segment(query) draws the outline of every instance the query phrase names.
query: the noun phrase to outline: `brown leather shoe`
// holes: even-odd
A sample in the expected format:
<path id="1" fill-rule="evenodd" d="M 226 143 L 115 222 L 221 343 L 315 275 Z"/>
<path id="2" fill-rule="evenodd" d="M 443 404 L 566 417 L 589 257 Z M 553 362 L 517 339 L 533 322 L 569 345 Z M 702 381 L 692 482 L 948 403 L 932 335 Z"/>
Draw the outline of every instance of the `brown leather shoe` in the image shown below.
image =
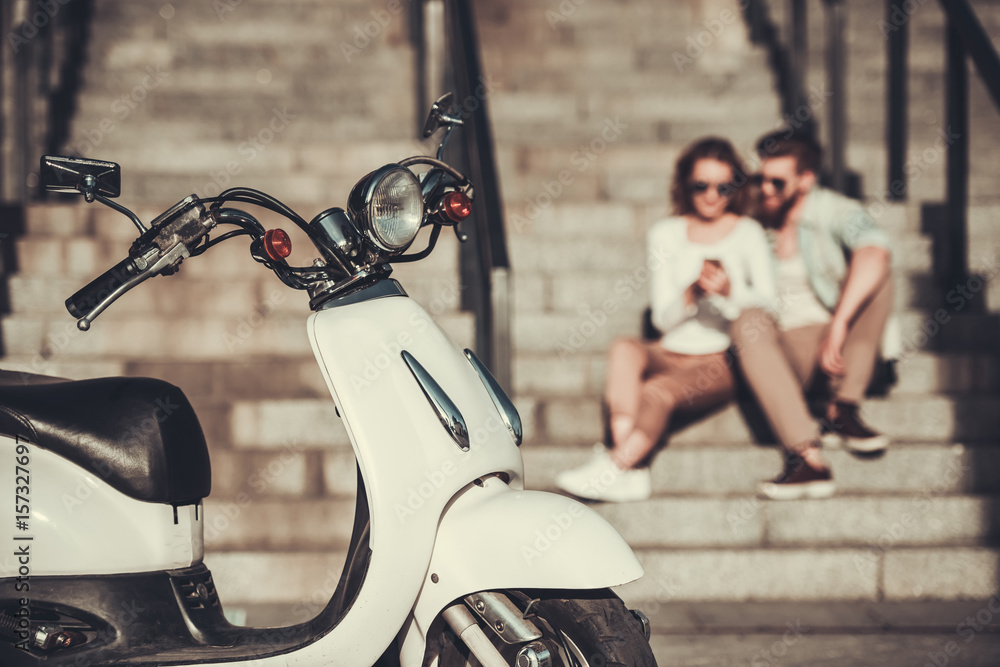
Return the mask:
<path id="1" fill-rule="evenodd" d="M 774 500 L 795 500 L 803 498 L 827 498 L 833 495 L 835 491 L 832 473 L 828 468 L 819 470 L 813 468 L 799 455 L 792 453 L 787 453 L 785 461 L 785 467 L 781 475 L 771 481 L 758 483 L 758 495 Z"/>
<path id="2" fill-rule="evenodd" d="M 859 406 L 855 403 L 836 400 L 833 404 L 833 417 L 823 421 L 824 443 L 831 439 L 839 440 L 848 449 L 856 452 L 867 453 L 873 453 L 885 450 L 889 443 L 889 438 L 872 429 L 861 420 L 859 413 Z"/>

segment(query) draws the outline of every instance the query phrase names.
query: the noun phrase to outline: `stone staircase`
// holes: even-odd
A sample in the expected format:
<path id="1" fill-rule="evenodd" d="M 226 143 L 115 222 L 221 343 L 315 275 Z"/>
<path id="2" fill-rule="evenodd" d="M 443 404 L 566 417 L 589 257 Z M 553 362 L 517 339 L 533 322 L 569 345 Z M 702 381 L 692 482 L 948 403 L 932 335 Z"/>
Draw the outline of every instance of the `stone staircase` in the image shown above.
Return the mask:
<path id="1" fill-rule="evenodd" d="M 556 471 L 582 461 L 601 432 L 599 410 L 606 351 L 614 337 L 636 335 L 647 300 L 644 243 L 647 227 L 665 214 L 668 178 L 679 150 L 704 133 L 727 135 L 748 156 L 755 138 L 779 124 L 780 108 L 763 50 L 750 44 L 736 1 L 533 3 L 523 0 L 497 0 L 476 5 L 507 216 L 514 281 L 514 393 L 527 432 L 523 450 L 529 486 L 548 489 Z M 943 198 L 943 156 L 920 173 L 911 202 L 874 208 L 885 185 L 881 132 L 882 38 L 870 38 L 876 9 L 850 1 L 850 166 L 861 171 L 871 210 L 894 237 L 897 302 L 906 353 L 892 396 L 866 403 L 867 417 L 896 439 L 884 458 L 863 461 L 838 450 L 830 453 L 841 492 L 832 500 L 779 504 L 754 499 L 753 484 L 779 470 L 775 448 L 755 445 L 735 406 L 680 432 L 653 462 L 655 498 L 641 504 L 597 506 L 636 548 L 649 573 L 622 593 L 648 606 L 673 600 L 830 599 L 896 600 L 973 598 L 998 588 L 1000 380 L 994 290 L 985 289 L 987 311 L 946 312 L 950 320 L 931 332 L 941 297 L 932 282 L 934 243 L 921 224 L 921 204 Z M 122 257 L 132 237 L 132 225 L 112 211 L 76 202 L 30 207 L 17 245 L 19 270 L 8 282 L 13 311 L 2 320 L 3 367 L 79 378 L 120 373 L 161 377 L 182 387 L 200 413 L 212 451 L 214 486 L 206 507 L 208 561 L 227 605 L 281 603 L 318 612 L 338 578 L 353 511 L 353 456 L 309 351 L 304 330 L 305 300 L 250 263 L 239 241 L 209 251 L 213 258 L 185 264 L 178 276 L 152 281 L 105 313 L 85 336 L 62 309 L 62 299 Z M 263 188 L 308 217 L 344 201 L 353 182 L 373 167 L 425 149 L 414 142 L 413 58 L 402 13 L 379 23 L 384 2 L 253 1 L 213 3 L 182 0 L 157 7 L 117 0 L 99 0 L 71 149 L 123 164 L 124 205 L 135 206 L 144 220 L 190 192 L 213 195 L 226 181 Z M 395 274 L 459 342 L 472 342 L 472 321 L 459 310 L 455 237 L 446 234 L 433 259 L 399 268 Z M 997 163 L 980 156 L 996 149 L 995 115 L 975 88 L 971 267 L 979 271 L 1000 240 L 989 228 L 997 203 L 988 185 Z M 940 62 L 914 54 L 914 115 L 932 107 L 941 115 Z M 913 18 L 923 53 L 940 48 L 940 9 L 928 3 Z M 922 151 L 934 132 L 913 120 L 910 152 Z M 373 20 L 381 28 L 362 49 L 354 41 Z"/>
<path id="2" fill-rule="evenodd" d="M 152 280 L 111 307 L 86 335 L 78 332 L 62 301 L 124 256 L 136 232 L 126 218 L 104 207 L 69 198 L 27 208 L 23 221 L 6 221 L 16 236 L 17 271 L 7 281 L 11 311 L 2 319 L 2 368 L 76 378 L 125 374 L 157 377 L 181 386 L 199 413 L 211 450 L 214 489 L 206 504 L 208 559 L 227 603 L 303 600 L 328 569 L 339 572 L 353 517 L 354 457 L 306 338 L 307 296 L 287 289 L 248 257 L 246 243 L 235 239 L 184 265 L 176 276 Z M 178 0 L 150 5 L 119 0 L 96 0 L 81 96 L 66 152 L 119 162 L 123 171 L 122 203 L 147 221 L 189 193 L 212 196 L 229 184 L 257 187 L 281 199 L 307 219 L 331 206 L 344 205 L 352 184 L 373 168 L 431 149 L 413 138 L 424 113 L 415 103 L 415 65 L 406 12 L 361 0 L 333 3 L 311 0 L 276 3 L 259 0 Z M 460 311 L 456 236 L 444 233 L 431 259 L 401 266 L 393 273 L 454 339 L 470 346 L 474 338 L 472 316 Z M 264 226 L 283 226 L 302 250 L 306 241 L 290 224 L 267 211 L 256 210 Z M 316 256 L 297 250 L 292 263 L 307 264 Z"/>
<path id="3" fill-rule="evenodd" d="M 829 452 L 840 490 L 836 499 L 785 504 L 756 500 L 753 485 L 781 469 L 777 450 L 755 444 L 736 406 L 677 433 L 653 461 L 654 499 L 644 503 L 596 506 L 636 548 L 648 571 L 644 579 L 623 589 L 626 598 L 649 606 L 674 600 L 854 599 L 885 600 L 951 599 L 988 595 L 998 587 L 999 419 L 996 295 L 989 287 L 961 309 L 934 285 L 934 237 L 921 217 L 923 205 L 943 200 L 944 154 L 939 151 L 911 179 L 911 201 L 885 204 L 884 111 L 884 43 L 875 28 L 884 8 L 878 3 L 848 2 L 849 165 L 861 173 L 868 210 L 891 235 L 904 356 L 899 365 L 900 382 L 890 396 L 866 402 L 867 419 L 894 437 L 893 449 L 877 460 L 861 460 L 844 451 Z M 493 106 L 503 170 L 517 306 L 514 380 L 518 401 L 535 430 L 524 451 L 529 486 L 551 488 L 556 471 L 584 461 L 601 433 L 599 405 L 608 346 L 616 336 L 638 336 L 641 311 L 646 307 L 643 241 L 647 227 L 666 212 L 666 186 L 674 158 L 683 146 L 704 133 L 727 135 L 749 156 L 755 139 L 780 123 L 780 108 L 763 52 L 747 43 L 743 21 L 726 23 L 738 3 L 587 3 L 554 20 L 550 7 L 510 0 L 480 9 L 486 65 L 502 83 Z M 934 141 L 943 118 L 943 54 L 940 9 L 927 4 L 911 26 L 911 151 L 917 157 Z M 993 278 L 998 237 L 988 222 L 997 202 L 992 182 L 997 163 L 982 156 L 995 154 L 998 118 L 977 81 L 973 91 L 973 157 L 970 268 Z M 822 40 L 814 37 L 807 89 L 813 91 L 811 111 L 822 123 L 825 115 Z M 626 128 L 586 165 L 577 159 L 600 134 L 608 117 Z M 810 5 L 814 36 L 821 35 L 821 7 Z M 996 9 L 977 2 L 986 10 L 987 28 L 996 35 Z M 574 180 L 557 194 L 560 170 L 569 170 Z"/>

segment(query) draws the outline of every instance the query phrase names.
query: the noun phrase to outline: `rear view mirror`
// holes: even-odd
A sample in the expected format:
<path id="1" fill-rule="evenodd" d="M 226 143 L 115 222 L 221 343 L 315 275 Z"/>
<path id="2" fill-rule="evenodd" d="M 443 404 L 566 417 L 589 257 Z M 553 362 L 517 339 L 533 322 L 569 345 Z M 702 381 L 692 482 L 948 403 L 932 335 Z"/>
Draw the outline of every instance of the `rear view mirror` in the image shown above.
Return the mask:
<path id="1" fill-rule="evenodd" d="M 452 109 L 453 93 L 449 92 L 442 96 L 434 102 L 425 123 L 423 130 L 423 138 L 429 138 L 438 128 L 456 124 L 462 124 L 461 119 L 452 116 Z"/>
<path id="2" fill-rule="evenodd" d="M 121 168 L 117 163 L 90 159 L 54 156 L 41 156 L 39 178 L 41 184 L 46 191 L 66 193 L 83 193 L 88 201 L 92 201 L 95 195 L 110 198 L 118 197 L 121 192 Z"/>

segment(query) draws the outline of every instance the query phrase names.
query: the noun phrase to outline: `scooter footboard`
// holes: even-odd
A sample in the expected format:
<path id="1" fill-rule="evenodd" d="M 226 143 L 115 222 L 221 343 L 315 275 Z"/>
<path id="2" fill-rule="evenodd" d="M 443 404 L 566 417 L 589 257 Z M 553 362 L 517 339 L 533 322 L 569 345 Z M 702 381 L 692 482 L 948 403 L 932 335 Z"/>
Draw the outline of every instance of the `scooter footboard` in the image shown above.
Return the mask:
<path id="1" fill-rule="evenodd" d="M 582 503 L 553 493 L 512 489 L 497 478 L 487 478 L 482 486 L 471 486 L 448 507 L 440 523 L 429 569 L 408 626 L 404 629 L 401 657 L 403 667 L 421 664 L 428 629 L 438 614 L 454 600 L 478 591 L 515 588 L 578 589 L 597 589 L 621 585 L 642 577 L 643 569 L 625 540 L 604 518 Z"/>

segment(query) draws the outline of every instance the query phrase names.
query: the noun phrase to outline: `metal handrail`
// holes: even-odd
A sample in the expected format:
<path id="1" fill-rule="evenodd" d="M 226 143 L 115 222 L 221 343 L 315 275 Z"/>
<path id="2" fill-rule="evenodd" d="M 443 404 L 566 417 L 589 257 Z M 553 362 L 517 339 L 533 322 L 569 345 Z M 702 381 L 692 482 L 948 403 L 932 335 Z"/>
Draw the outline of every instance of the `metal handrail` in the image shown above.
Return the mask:
<path id="1" fill-rule="evenodd" d="M 746 20 L 750 28 L 750 37 L 752 42 L 764 46 L 768 51 L 769 63 L 776 76 L 779 96 L 781 101 L 783 114 L 794 116 L 796 110 L 803 104 L 806 97 L 804 83 L 807 53 L 805 3 L 801 0 L 790 0 L 786 31 L 793 36 L 791 45 L 787 46 L 782 43 L 777 25 L 773 21 L 766 0 L 751 0 L 743 5 Z M 814 133 L 814 121 L 811 116 L 806 122 L 805 132 Z"/>
<path id="2" fill-rule="evenodd" d="M 997 110 L 1000 111 L 1000 57 L 970 4 L 967 0 L 939 0 L 946 19 L 946 109 L 945 128 L 949 136 L 946 167 L 947 213 L 945 264 L 937 273 L 947 284 L 961 284 L 968 278 L 967 254 L 968 242 L 967 235 L 969 151 L 969 94 L 967 61 L 970 57 Z M 906 118 L 906 43 L 909 20 L 896 21 L 895 15 L 906 17 L 905 4 L 900 0 L 887 0 L 887 24 L 893 26 L 889 47 L 889 73 L 888 152 L 890 192 L 898 199 L 906 199 L 906 175 L 903 168 L 906 152 L 905 128 Z"/>
<path id="3" fill-rule="evenodd" d="M 973 9 L 967 0 L 938 0 L 951 26 L 956 30 L 965 51 L 971 58 L 998 111 L 1000 111 L 1000 57 L 994 48 L 992 42 Z"/>
<path id="4" fill-rule="evenodd" d="M 37 197 L 30 178 L 36 174 L 38 156 L 56 149 L 65 138 L 74 109 L 73 104 L 92 6 L 91 0 L 79 0 L 69 3 L 34 0 L 16 0 L 0 4 L 0 34 L 4 35 L 4 47 L 0 53 L 0 96 L 11 100 L 0 114 L 0 202 L 23 203 Z"/>
<path id="5" fill-rule="evenodd" d="M 454 90 L 465 125 L 457 136 L 460 140 L 458 160 L 475 185 L 473 226 L 465 231 L 469 237 L 468 249 L 463 255 L 464 307 L 474 312 L 476 320 L 476 348 L 503 387 L 511 391 L 510 310 L 510 268 L 506 237 L 503 207 L 495 159 L 491 124 L 488 111 L 489 83 L 482 71 L 474 11 L 471 0 L 443 0 L 444 38 L 445 46 L 438 55 L 444 59 L 444 67 L 422 64 L 420 72 L 447 70 L 448 87 Z M 433 57 L 435 49 L 421 43 L 417 49 L 428 57 Z M 425 96 L 434 88 L 435 82 L 423 81 L 420 87 Z"/>
<path id="6" fill-rule="evenodd" d="M 775 71 L 783 112 L 786 117 L 794 117 L 807 103 L 805 88 L 808 53 L 808 36 L 807 5 L 805 0 L 787 0 L 786 25 L 789 45 L 782 43 L 778 29 L 771 19 L 767 0 L 748 0 L 743 6 L 752 42 L 768 47 L 771 68 Z M 847 20 L 844 0 L 823 0 L 826 13 L 826 69 L 831 98 L 830 109 L 827 123 L 829 136 L 827 150 L 829 157 L 828 186 L 844 193 L 850 189 L 845 155 L 846 137 L 846 79 L 844 29 Z M 818 129 L 811 110 L 799 131 L 818 139 Z"/>

